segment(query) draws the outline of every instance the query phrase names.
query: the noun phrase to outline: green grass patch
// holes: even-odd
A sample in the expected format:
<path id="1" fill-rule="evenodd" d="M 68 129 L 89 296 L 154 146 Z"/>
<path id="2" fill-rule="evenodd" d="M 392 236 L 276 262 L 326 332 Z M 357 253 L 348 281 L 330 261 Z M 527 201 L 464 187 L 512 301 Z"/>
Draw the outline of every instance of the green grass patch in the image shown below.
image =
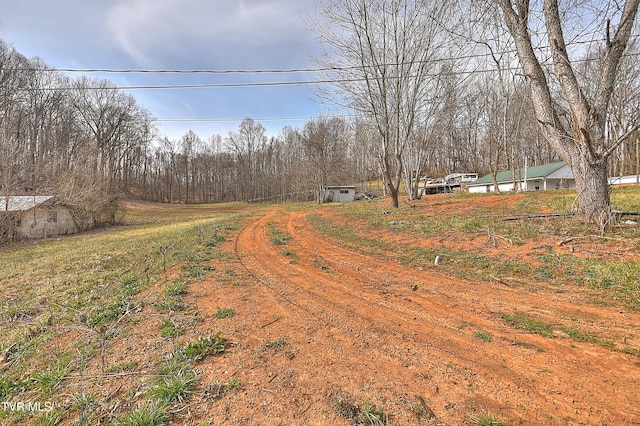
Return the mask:
<path id="1" fill-rule="evenodd" d="M 181 279 L 177 279 L 169 285 L 162 290 L 162 293 L 167 296 L 183 296 L 188 294 L 187 284 Z"/>
<path id="2" fill-rule="evenodd" d="M 474 336 L 484 342 L 490 342 L 492 339 L 492 334 L 488 332 L 480 330 L 474 332 Z"/>
<path id="3" fill-rule="evenodd" d="M 161 401 L 151 401 L 146 404 L 137 407 L 121 419 L 115 422 L 115 425 L 120 426 L 162 426 L 167 425 L 169 421 L 169 417 L 167 413 L 167 404 Z"/>
<path id="4" fill-rule="evenodd" d="M 572 339 L 579 342 L 589 342 L 594 343 L 599 340 L 589 334 L 576 329 L 571 327 L 564 327 L 560 330 Z"/>
<path id="5" fill-rule="evenodd" d="M 135 371 L 138 367 L 138 362 L 136 361 L 125 361 L 120 363 L 119 363 L 112 366 L 105 370 L 106 373 L 118 373 L 131 372 Z"/>
<path id="6" fill-rule="evenodd" d="M 472 417 L 473 422 L 477 426 L 509 426 L 509 424 L 502 421 L 497 417 L 491 414 L 487 414 L 477 417 Z"/>
<path id="7" fill-rule="evenodd" d="M 360 414 L 361 420 L 364 425 L 381 426 L 385 426 L 389 424 L 388 414 L 385 411 L 383 407 L 378 407 L 371 405 L 366 405 L 360 409 Z"/>
<path id="8" fill-rule="evenodd" d="M 242 386 L 241 380 L 233 376 L 225 385 L 225 387 L 227 391 L 232 391 L 232 390 L 241 388 Z"/>
<path id="9" fill-rule="evenodd" d="M 77 389 L 75 382 L 66 380 L 67 376 L 86 375 L 86 380 L 82 381 L 83 392 L 98 392 L 97 385 L 92 376 L 99 368 L 98 374 L 118 374 L 145 368 L 132 361 L 111 366 L 95 356 L 112 358 L 110 341 L 128 336 L 128 328 L 141 321 L 140 312 L 147 300 L 163 312 L 189 309 L 184 300 L 187 284 L 193 279 L 200 279 L 211 270 L 206 261 L 231 258 L 220 246 L 228 231 L 239 227 L 239 221 L 251 213 L 246 205 L 237 204 L 237 210 L 226 205 L 193 206 L 155 205 L 145 208 L 132 210 L 127 225 L 59 238 L 0 247 L 0 320 L 3 324 L 0 346 L 10 364 L 3 372 L 0 382 L 0 396 L 2 400 L 11 400 L 21 394 L 57 401 L 63 384 L 69 396 Z M 165 414 L 154 415 L 147 404 L 123 417 L 124 405 L 114 413 L 113 424 L 167 424 L 169 417 Z M 78 354 L 58 361 L 47 358 L 59 349 L 57 336 L 66 336 L 76 332 L 85 344 L 74 346 Z M 188 358 L 184 356 L 187 365 L 216 351 L 212 341 L 195 342 Z M 146 385 L 133 374 L 130 381 L 124 381 L 123 392 L 133 395 Z M 180 279 L 172 282 L 159 293 L 146 293 L 150 286 L 163 282 L 176 271 L 180 273 Z M 65 408 L 63 421 L 75 418 L 83 419 L 81 405 L 75 404 Z M 174 338 L 178 327 L 168 321 L 160 321 L 159 334 Z M 186 390 L 192 379 L 185 369 L 183 374 L 176 375 L 175 383 L 164 383 L 168 389 L 179 387 L 176 381 L 183 380 Z M 186 392 L 164 399 L 184 400 Z M 110 330 L 117 321 L 118 327 L 105 336 L 102 330 Z"/>
<path id="10" fill-rule="evenodd" d="M 291 237 L 278 229 L 277 230 L 276 223 L 272 222 L 267 222 L 268 235 L 270 239 L 270 244 L 275 245 L 286 245 L 290 241 Z"/>
<path id="11" fill-rule="evenodd" d="M 169 312 L 184 311 L 189 308 L 189 304 L 185 302 L 183 298 L 179 296 L 166 296 L 155 303 L 155 308 L 160 312 Z"/>
<path id="12" fill-rule="evenodd" d="M 284 349 L 286 342 L 283 336 L 279 338 L 274 340 L 267 341 L 266 343 L 266 347 L 268 348 L 280 350 Z"/>
<path id="13" fill-rule="evenodd" d="M 104 306 L 97 307 L 90 315 L 87 322 L 91 327 L 96 327 L 114 322 L 126 312 L 131 300 L 123 296 L 118 296 L 115 300 Z"/>
<path id="14" fill-rule="evenodd" d="M 165 372 L 159 376 L 154 387 L 150 391 L 149 396 L 165 403 L 182 403 L 192 395 L 198 379 L 198 376 L 194 369 L 186 365 L 175 371 Z"/>
<path id="15" fill-rule="evenodd" d="M 40 392 L 43 397 L 47 397 L 53 394 L 58 388 L 69 371 L 69 364 L 63 365 L 59 362 L 54 365 L 42 371 L 36 371 L 31 375 L 30 379 L 33 384 Z"/>
<path id="16" fill-rule="evenodd" d="M 282 251 L 282 254 L 290 259 L 290 264 L 297 264 L 298 260 L 297 254 L 291 250 L 287 249 Z"/>
<path id="17" fill-rule="evenodd" d="M 538 320 L 533 319 L 520 315 L 509 315 L 501 312 L 496 315 L 508 323 L 508 324 L 517 329 L 523 330 L 540 335 L 544 337 L 553 337 L 553 326 Z"/>
<path id="18" fill-rule="evenodd" d="M 351 226 L 337 223 L 327 220 L 317 213 L 311 213 L 307 218 L 309 222 L 317 232 L 330 238 L 346 243 L 356 248 L 365 248 L 370 251 L 392 250 L 390 246 L 379 239 L 373 239 L 362 236 Z M 358 203 L 347 203 L 342 206 L 350 204 L 360 204 Z"/>
<path id="19" fill-rule="evenodd" d="M 436 256 L 443 254 L 443 250 L 435 248 L 424 248 L 415 246 L 400 250 L 399 262 L 405 265 L 416 267 L 424 266 L 427 264 L 433 264 Z M 452 253 L 448 252 L 446 253 L 450 254 Z"/>
<path id="20" fill-rule="evenodd" d="M 232 308 L 218 308 L 216 312 L 215 317 L 220 319 L 223 318 L 229 318 L 234 316 L 236 311 Z"/>
<path id="21" fill-rule="evenodd" d="M 174 321 L 170 318 L 166 318 L 161 320 L 159 324 L 160 334 L 163 337 L 171 338 L 179 336 L 179 331 Z"/>

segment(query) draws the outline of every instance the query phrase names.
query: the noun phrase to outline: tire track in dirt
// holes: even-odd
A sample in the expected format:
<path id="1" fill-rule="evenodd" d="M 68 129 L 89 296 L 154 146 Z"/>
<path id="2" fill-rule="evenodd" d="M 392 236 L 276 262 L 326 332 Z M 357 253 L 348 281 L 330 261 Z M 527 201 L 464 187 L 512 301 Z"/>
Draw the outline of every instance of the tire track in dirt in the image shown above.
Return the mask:
<path id="1" fill-rule="evenodd" d="M 533 423 L 549 420 L 548 416 L 570 422 L 593 418 L 593 410 L 602 420 L 638 418 L 637 392 L 629 392 L 638 373 L 629 356 L 590 346 L 589 353 L 573 351 L 567 356 L 570 343 L 557 339 L 546 339 L 536 335 L 517 333 L 490 315 L 498 307 L 533 309 L 539 304 L 540 296 L 493 286 L 464 283 L 399 265 L 393 261 L 353 251 L 322 238 L 312 230 L 306 221 L 307 212 L 283 212 L 271 209 L 240 232 L 236 240 L 236 249 L 245 268 L 260 283 L 264 296 L 274 299 L 279 313 L 287 316 L 287 323 L 296 325 L 295 332 L 305 334 L 309 341 L 317 343 L 330 337 L 331 345 L 321 354 L 305 353 L 312 365 L 338 365 L 348 369 L 347 377 L 356 385 L 364 386 L 373 366 L 393 378 L 382 383 L 375 391 L 385 393 L 390 402 L 402 395 L 422 395 L 442 418 L 453 425 L 468 420 L 467 411 L 471 405 Z M 268 234 L 269 222 L 293 237 L 285 248 L 296 254 L 297 261 L 292 263 L 282 252 L 285 246 L 270 245 Z M 492 342 L 482 343 L 472 334 L 478 330 L 488 331 L 495 337 Z M 607 398 L 594 398 L 594 392 L 604 386 L 611 389 Z M 616 384 L 614 388 L 603 383 L 603 375 Z M 584 370 L 596 373 L 585 377 Z M 530 348 L 545 348 L 543 353 Z M 419 283 L 414 292 L 411 283 Z"/>

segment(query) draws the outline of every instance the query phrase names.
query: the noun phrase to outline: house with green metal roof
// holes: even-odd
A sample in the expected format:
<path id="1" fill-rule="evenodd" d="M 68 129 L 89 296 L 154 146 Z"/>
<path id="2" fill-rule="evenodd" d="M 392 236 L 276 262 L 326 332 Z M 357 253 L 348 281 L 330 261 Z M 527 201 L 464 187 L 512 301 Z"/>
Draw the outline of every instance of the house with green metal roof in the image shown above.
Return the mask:
<path id="1" fill-rule="evenodd" d="M 549 190 L 563 188 L 575 188 L 575 181 L 572 172 L 565 162 L 560 161 L 548 164 L 536 166 L 531 166 L 511 171 L 501 171 L 496 174 L 496 181 L 501 192 L 518 191 Z M 465 184 L 468 188 L 469 192 L 495 192 L 494 180 L 492 174 L 488 174 L 475 181 Z"/>

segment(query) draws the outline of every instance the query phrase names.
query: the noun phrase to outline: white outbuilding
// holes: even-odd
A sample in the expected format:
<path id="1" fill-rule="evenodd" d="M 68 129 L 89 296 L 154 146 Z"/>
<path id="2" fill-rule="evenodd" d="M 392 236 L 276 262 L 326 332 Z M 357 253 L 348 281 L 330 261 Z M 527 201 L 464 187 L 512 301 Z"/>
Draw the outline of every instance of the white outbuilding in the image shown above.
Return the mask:
<path id="1" fill-rule="evenodd" d="M 351 202 L 355 200 L 356 190 L 356 186 L 327 186 L 324 187 L 322 196 L 323 202 Z"/>
<path id="2" fill-rule="evenodd" d="M 517 191 L 519 190 L 524 191 L 547 190 L 563 188 L 575 188 L 575 181 L 572 172 L 565 162 L 561 161 L 543 165 L 526 167 L 513 171 L 502 171 L 497 173 L 496 180 L 500 192 Z M 478 193 L 485 192 L 495 192 L 494 178 L 492 174 L 488 174 L 473 182 L 465 184 L 469 191 Z"/>

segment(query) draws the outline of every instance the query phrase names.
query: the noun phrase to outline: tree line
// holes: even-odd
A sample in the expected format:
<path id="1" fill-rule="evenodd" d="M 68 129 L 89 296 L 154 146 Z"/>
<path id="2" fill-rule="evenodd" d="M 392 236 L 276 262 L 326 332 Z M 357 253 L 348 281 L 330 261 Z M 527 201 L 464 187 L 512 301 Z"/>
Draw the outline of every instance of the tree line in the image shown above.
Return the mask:
<path id="1" fill-rule="evenodd" d="M 331 53 L 317 59 L 330 70 L 339 91 L 328 90 L 317 94 L 356 112 L 348 117 L 316 117 L 300 127 L 285 126 L 277 135 L 268 135 L 263 125 L 248 117 L 226 135 L 199 135 L 189 129 L 178 141 L 159 134 L 154 117 L 131 96 L 116 88 L 110 81 L 86 77 L 72 78 L 52 69 L 39 58 L 26 58 L 5 42 L 0 43 L 0 195 L 53 194 L 80 215 L 92 215 L 101 221 L 113 220 L 112 202 L 122 197 L 170 203 L 201 203 L 235 201 L 285 201 L 320 200 L 325 185 L 355 184 L 364 192 L 372 181 L 379 180 L 396 207 L 403 187 L 409 199 L 417 197 L 420 175 L 439 176 L 454 172 L 492 173 L 565 159 L 550 140 L 531 93 L 531 76 L 522 70 L 510 27 L 502 20 L 509 12 L 509 1 L 496 0 L 491 14 L 486 14 L 463 43 L 455 28 L 433 24 L 452 21 L 452 10 L 443 2 L 420 0 L 325 0 L 323 14 L 332 25 L 323 25 L 319 34 Z M 640 119 L 640 72 L 638 39 L 632 37 L 616 68 L 603 123 L 605 152 L 599 154 L 610 176 L 637 173 L 637 130 Z M 602 74 L 603 60 L 612 41 L 592 42 L 573 59 L 572 73 L 583 97 L 596 100 L 602 88 L 594 77 Z M 570 130 L 574 112 L 563 97 L 559 77 L 540 67 L 549 80 L 551 106 L 560 107 L 549 117 Z"/>

